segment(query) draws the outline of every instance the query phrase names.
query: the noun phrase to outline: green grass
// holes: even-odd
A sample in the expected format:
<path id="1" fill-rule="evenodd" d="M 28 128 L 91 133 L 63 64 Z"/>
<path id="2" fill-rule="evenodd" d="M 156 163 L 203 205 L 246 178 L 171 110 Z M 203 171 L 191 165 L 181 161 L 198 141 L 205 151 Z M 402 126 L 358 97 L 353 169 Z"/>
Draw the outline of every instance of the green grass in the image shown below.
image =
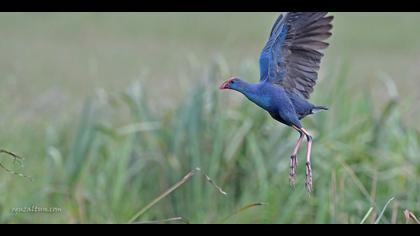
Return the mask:
<path id="1" fill-rule="evenodd" d="M 40 154 L 42 160 L 34 160 L 37 154 L 28 155 L 23 172 L 34 176 L 34 183 L 15 176 L 2 174 L 3 179 L 2 191 L 13 193 L 2 196 L 1 222 L 101 222 L 126 223 L 142 208 L 181 179 L 186 173 L 198 167 L 229 194 L 223 196 L 200 175 L 194 176 L 156 203 L 136 220 L 140 222 L 180 217 L 192 223 L 360 223 L 369 208 L 373 206 L 373 211 L 365 221 L 370 224 L 378 221 L 375 216 L 380 214 L 381 223 L 404 223 L 403 209 L 418 212 L 419 164 L 416 157 L 420 147 L 420 137 L 417 131 L 405 126 L 401 121 L 399 102 L 390 99 L 379 117 L 371 113 L 372 99 L 367 89 L 353 100 L 343 99 L 337 101 L 338 94 L 344 98 L 352 96 L 353 91 L 347 88 L 345 68 L 340 68 L 339 73 L 332 73 L 335 82 L 324 88 L 326 96 L 313 98 L 323 104 L 331 104 L 331 110 L 307 119 L 304 124 L 314 135 L 313 167 L 314 171 L 314 192 L 311 197 L 305 192 L 303 183 L 304 169 L 301 163 L 298 168 L 297 188 L 293 191 L 288 185 L 288 163 L 291 150 L 297 134 L 290 129 L 272 121 L 268 115 L 255 106 L 245 101 L 237 106 L 228 106 L 226 101 L 230 95 L 217 91 L 216 79 L 223 75 L 216 62 L 207 75 L 199 80 L 193 89 L 180 102 L 176 109 L 158 116 L 149 108 L 147 92 L 139 83 L 132 85 L 128 91 L 121 94 L 109 94 L 105 92 L 100 96 L 92 96 L 86 103 L 74 128 L 50 129 L 44 142 L 44 149 Z M 33 205 L 64 208 L 58 216 L 50 215 L 12 214 L 7 207 L 28 206 Z M 266 204 L 234 214 L 240 208 L 257 201 Z M 392 197 L 396 198 L 382 213 L 382 207 Z"/>
<path id="2" fill-rule="evenodd" d="M 33 181 L 0 169 L 0 223 L 126 223 L 132 220 L 139 223 L 406 223 L 405 209 L 418 216 L 420 211 L 420 162 L 418 158 L 420 139 L 414 108 L 416 97 L 415 69 L 400 74 L 414 62 L 419 48 L 416 41 L 420 36 L 408 29 L 420 15 L 416 14 L 399 15 L 337 14 L 336 37 L 324 61 L 319 82 L 311 99 L 315 103 L 329 106 L 330 110 L 305 119 L 303 124 L 313 135 L 313 169 L 314 193 L 309 197 L 304 188 L 304 145 L 300 151 L 296 190 L 288 186 L 289 157 L 298 135 L 295 131 L 272 120 L 270 116 L 235 93 L 220 92 L 217 88 L 221 81 L 234 73 L 248 80 L 256 80 L 258 73 L 256 56 L 275 14 L 164 14 L 32 14 L 24 15 L 3 13 L 0 17 L 15 21 L 0 24 L 5 37 L 0 45 L 0 108 L 0 147 L 25 157 L 22 167 L 5 153 L 0 153 L 0 163 L 9 169 L 33 177 Z M 61 213 L 13 213 L 12 208 L 33 206 L 62 208 Z M 377 33 L 368 34 L 371 29 L 362 23 L 368 20 L 375 23 Z M 399 45 L 398 28 L 411 37 L 402 37 L 403 43 Z M 238 24 L 249 17 L 259 19 L 243 25 Z M 201 174 L 186 175 L 198 167 Z M 221 194 L 212 182 L 228 194 Z M 386 38 L 381 43 L 374 43 L 378 38 Z M 27 27 L 28 17 L 33 27 Z M 152 41 L 162 44 L 160 49 Z M 383 33 L 389 29 L 390 35 Z"/>

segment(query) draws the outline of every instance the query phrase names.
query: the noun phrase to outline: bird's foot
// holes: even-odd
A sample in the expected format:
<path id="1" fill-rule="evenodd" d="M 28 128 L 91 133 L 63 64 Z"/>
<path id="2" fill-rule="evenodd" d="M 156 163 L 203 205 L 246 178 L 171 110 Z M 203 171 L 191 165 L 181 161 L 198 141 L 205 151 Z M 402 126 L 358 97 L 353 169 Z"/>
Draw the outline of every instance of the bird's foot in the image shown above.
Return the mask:
<path id="1" fill-rule="evenodd" d="M 297 160 L 297 159 L 296 155 L 292 155 L 290 159 L 290 163 L 289 176 L 289 182 L 290 186 L 295 187 L 296 177 Z"/>
<path id="2" fill-rule="evenodd" d="M 310 162 L 306 162 L 306 170 L 305 185 L 306 189 L 310 194 L 312 191 L 312 175 L 311 164 Z"/>

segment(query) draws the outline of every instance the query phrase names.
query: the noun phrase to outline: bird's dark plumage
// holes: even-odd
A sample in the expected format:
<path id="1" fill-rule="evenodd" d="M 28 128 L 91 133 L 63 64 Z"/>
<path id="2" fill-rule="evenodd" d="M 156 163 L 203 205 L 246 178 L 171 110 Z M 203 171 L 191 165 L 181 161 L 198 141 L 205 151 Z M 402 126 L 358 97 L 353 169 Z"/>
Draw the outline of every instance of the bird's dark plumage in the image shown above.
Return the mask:
<path id="1" fill-rule="evenodd" d="M 291 13 L 286 13 L 285 16 L 280 15 L 273 26 L 268 40 L 260 55 L 260 65 L 261 75 L 260 80 L 266 80 L 272 83 L 277 84 L 307 99 L 309 98 L 317 79 L 320 62 L 323 55 L 319 50 L 324 49 L 330 45 L 323 41 L 330 37 L 332 27 L 331 23 L 333 16 L 326 17 L 327 12 L 295 12 Z"/>
<path id="2" fill-rule="evenodd" d="M 299 121 L 308 115 L 313 114 L 321 110 L 328 110 L 325 106 L 314 105 L 308 101 L 316 83 L 321 60 L 323 54 L 319 51 L 326 48 L 330 45 L 324 41 L 331 36 L 333 16 L 326 16 L 327 12 L 292 12 L 279 15 L 272 28 L 268 39 L 260 54 L 259 62 L 260 68 L 260 83 L 250 84 L 235 77 L 221 84 L 220 89 L 231 89 L 241 92 L 250 100 L 268 112 L 275 120 L 292 127 L 300 133 L 300 137 L 296 145 L 291 158 L 290 181 L 294 184 L 294 177 L 297 163 L 296 156 L 304 135 L 307 137 L 308 147 L 306 165 L 306 187 L 310 191 L 312 187 L 312 175 L 310 161 L 312 138 Z"/>

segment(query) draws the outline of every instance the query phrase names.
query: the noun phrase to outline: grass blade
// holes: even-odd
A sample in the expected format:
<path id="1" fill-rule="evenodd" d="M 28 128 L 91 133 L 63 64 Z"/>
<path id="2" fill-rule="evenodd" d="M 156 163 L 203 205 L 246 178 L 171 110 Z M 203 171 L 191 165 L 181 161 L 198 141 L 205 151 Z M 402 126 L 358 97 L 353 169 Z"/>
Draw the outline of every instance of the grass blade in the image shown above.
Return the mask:
<path id="1" fill-rule="evenodd" d="M 191 177 L 195 175 L 196 171 L 197 170 L 192 170 L 186 175 L 178 182 L 160 195 L 147 205 L 143 208 L 130 219 L 128 223 L 130 224 L 132 223 L 138 218 L 146 212 L 157 203 L 171 193 L 177 189 L 182 185 L 188 181 Z"/>
<path id="2" fill-rule="evenodd" d="M 1 163 L 0 164 L 0 168 L 4 169 L 5 171 L 15 175 L 29 179 L 31 182 L 33 179 L 33 178 L 29 176 L 25 175 L 21 173 L 19 173 L 8 168 Z M 9 151 L 2 149 L 0 149 L 0 153 L 4 153 L 7 154 L 12 157 L 14 162 L 18 161 L 20 165 L 22 165 L 22 161 L 25 159 Z"/>
<path id="3" fill-rule="evenodd" d="M 374 200 L 369 193 L 363 184 L 357 176 L 351 167 L 342 159 L 338 159 L 339 163 L 343 166 L 346 172 L 348 173 L 355 184 L 359 189 L 362 194 L 368 199 L 371 204 L 373 204 Z"/>
<path id="4" fill-rule="evenodd" d="M 227 221 L 227 220 L 236 215 L 246 210 L 260 206 L 266 205 L 266 203 L 262 202 L 258 202 L 254 203 L 248 204 L 236 211 L 232 214 L 224 218 L 222 221 L 223 222 Z"/>
<path id="5" fill-rule="evenodd" d="M 172 217 L 174 218 L 170 218 L 161 220 L 150 221 L 134 222 L 134 224 L 158 224 L 165 223 L 176 222 L 180 222 L 184 223 L 189 224 L 189 222 L 188 220 L 183 218 L 184 217 Z"/>
<path id="6" fill-rule="evenodd" d="M 198 172 L 202 171 L 201 170 L 200 168 L 195 168 L 197 169 L 192 170 L 188 173 L 178 182 L 164 192 L 147 205 L 138 212 L 130 219 L 128 223 L 132 223 L 138 218 L 146 212 L 152 207 L 164 198 L 184 184 L 192 177 Z M 215 184 L 213 180 L 208 177 L 207 175 L 203 174 L 210 183 L 221 193 L 225 195 L 227 195 L 227 193 L 223 191 L 220 187 Z"/>
<path id="7" fill-rule="evenodd" d="M 25 159 L 19 156 L 14 153 L 11 152 L 4 149 L 0 149 L 0 153 L 4 153 L 9 155 L 15 160 L 22 160 Z"/>
<path id="8" fill-rule="evenodd" d="M 360 224 L 364 224 L 364 223 L 368 217 L 371 213 L 374 208 L 372 207 L 370 207 L 370 208 L 363 218 L 361 222 L 360 223 Z"/>
<path id="9" fill-rule="evenodd" d="M 375 224 L 378 224 L 382 217 L 387 207 L 390 203 L 393 199 L 394 201 L 394 197 L 392 197 L 392 198 L 388 200 L 388 201 L 383 208 L 381 212 L 375 222 Z"/>

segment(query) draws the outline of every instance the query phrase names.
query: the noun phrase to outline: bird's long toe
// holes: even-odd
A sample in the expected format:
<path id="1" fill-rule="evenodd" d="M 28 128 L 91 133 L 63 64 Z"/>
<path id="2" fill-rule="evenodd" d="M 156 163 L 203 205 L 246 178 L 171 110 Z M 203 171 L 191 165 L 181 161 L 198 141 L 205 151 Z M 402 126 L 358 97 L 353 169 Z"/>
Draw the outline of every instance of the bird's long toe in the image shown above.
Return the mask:
<path id="1" fill-rule="evenodd" d="M 305 182 L 305 186 L 308 192 L 312 192 L 312 175 L 311 164 L 312 163 L 308 162 L 306 164 L 306 173 Z"/>
<path id="2" fill-rule="evenodd" d="M 289 182 L 290 186 L 295 187 L 296 177 L 297 160 L 297 159 L 296 155 L 292 155 L 290 159 L 289 177 Z"/>

